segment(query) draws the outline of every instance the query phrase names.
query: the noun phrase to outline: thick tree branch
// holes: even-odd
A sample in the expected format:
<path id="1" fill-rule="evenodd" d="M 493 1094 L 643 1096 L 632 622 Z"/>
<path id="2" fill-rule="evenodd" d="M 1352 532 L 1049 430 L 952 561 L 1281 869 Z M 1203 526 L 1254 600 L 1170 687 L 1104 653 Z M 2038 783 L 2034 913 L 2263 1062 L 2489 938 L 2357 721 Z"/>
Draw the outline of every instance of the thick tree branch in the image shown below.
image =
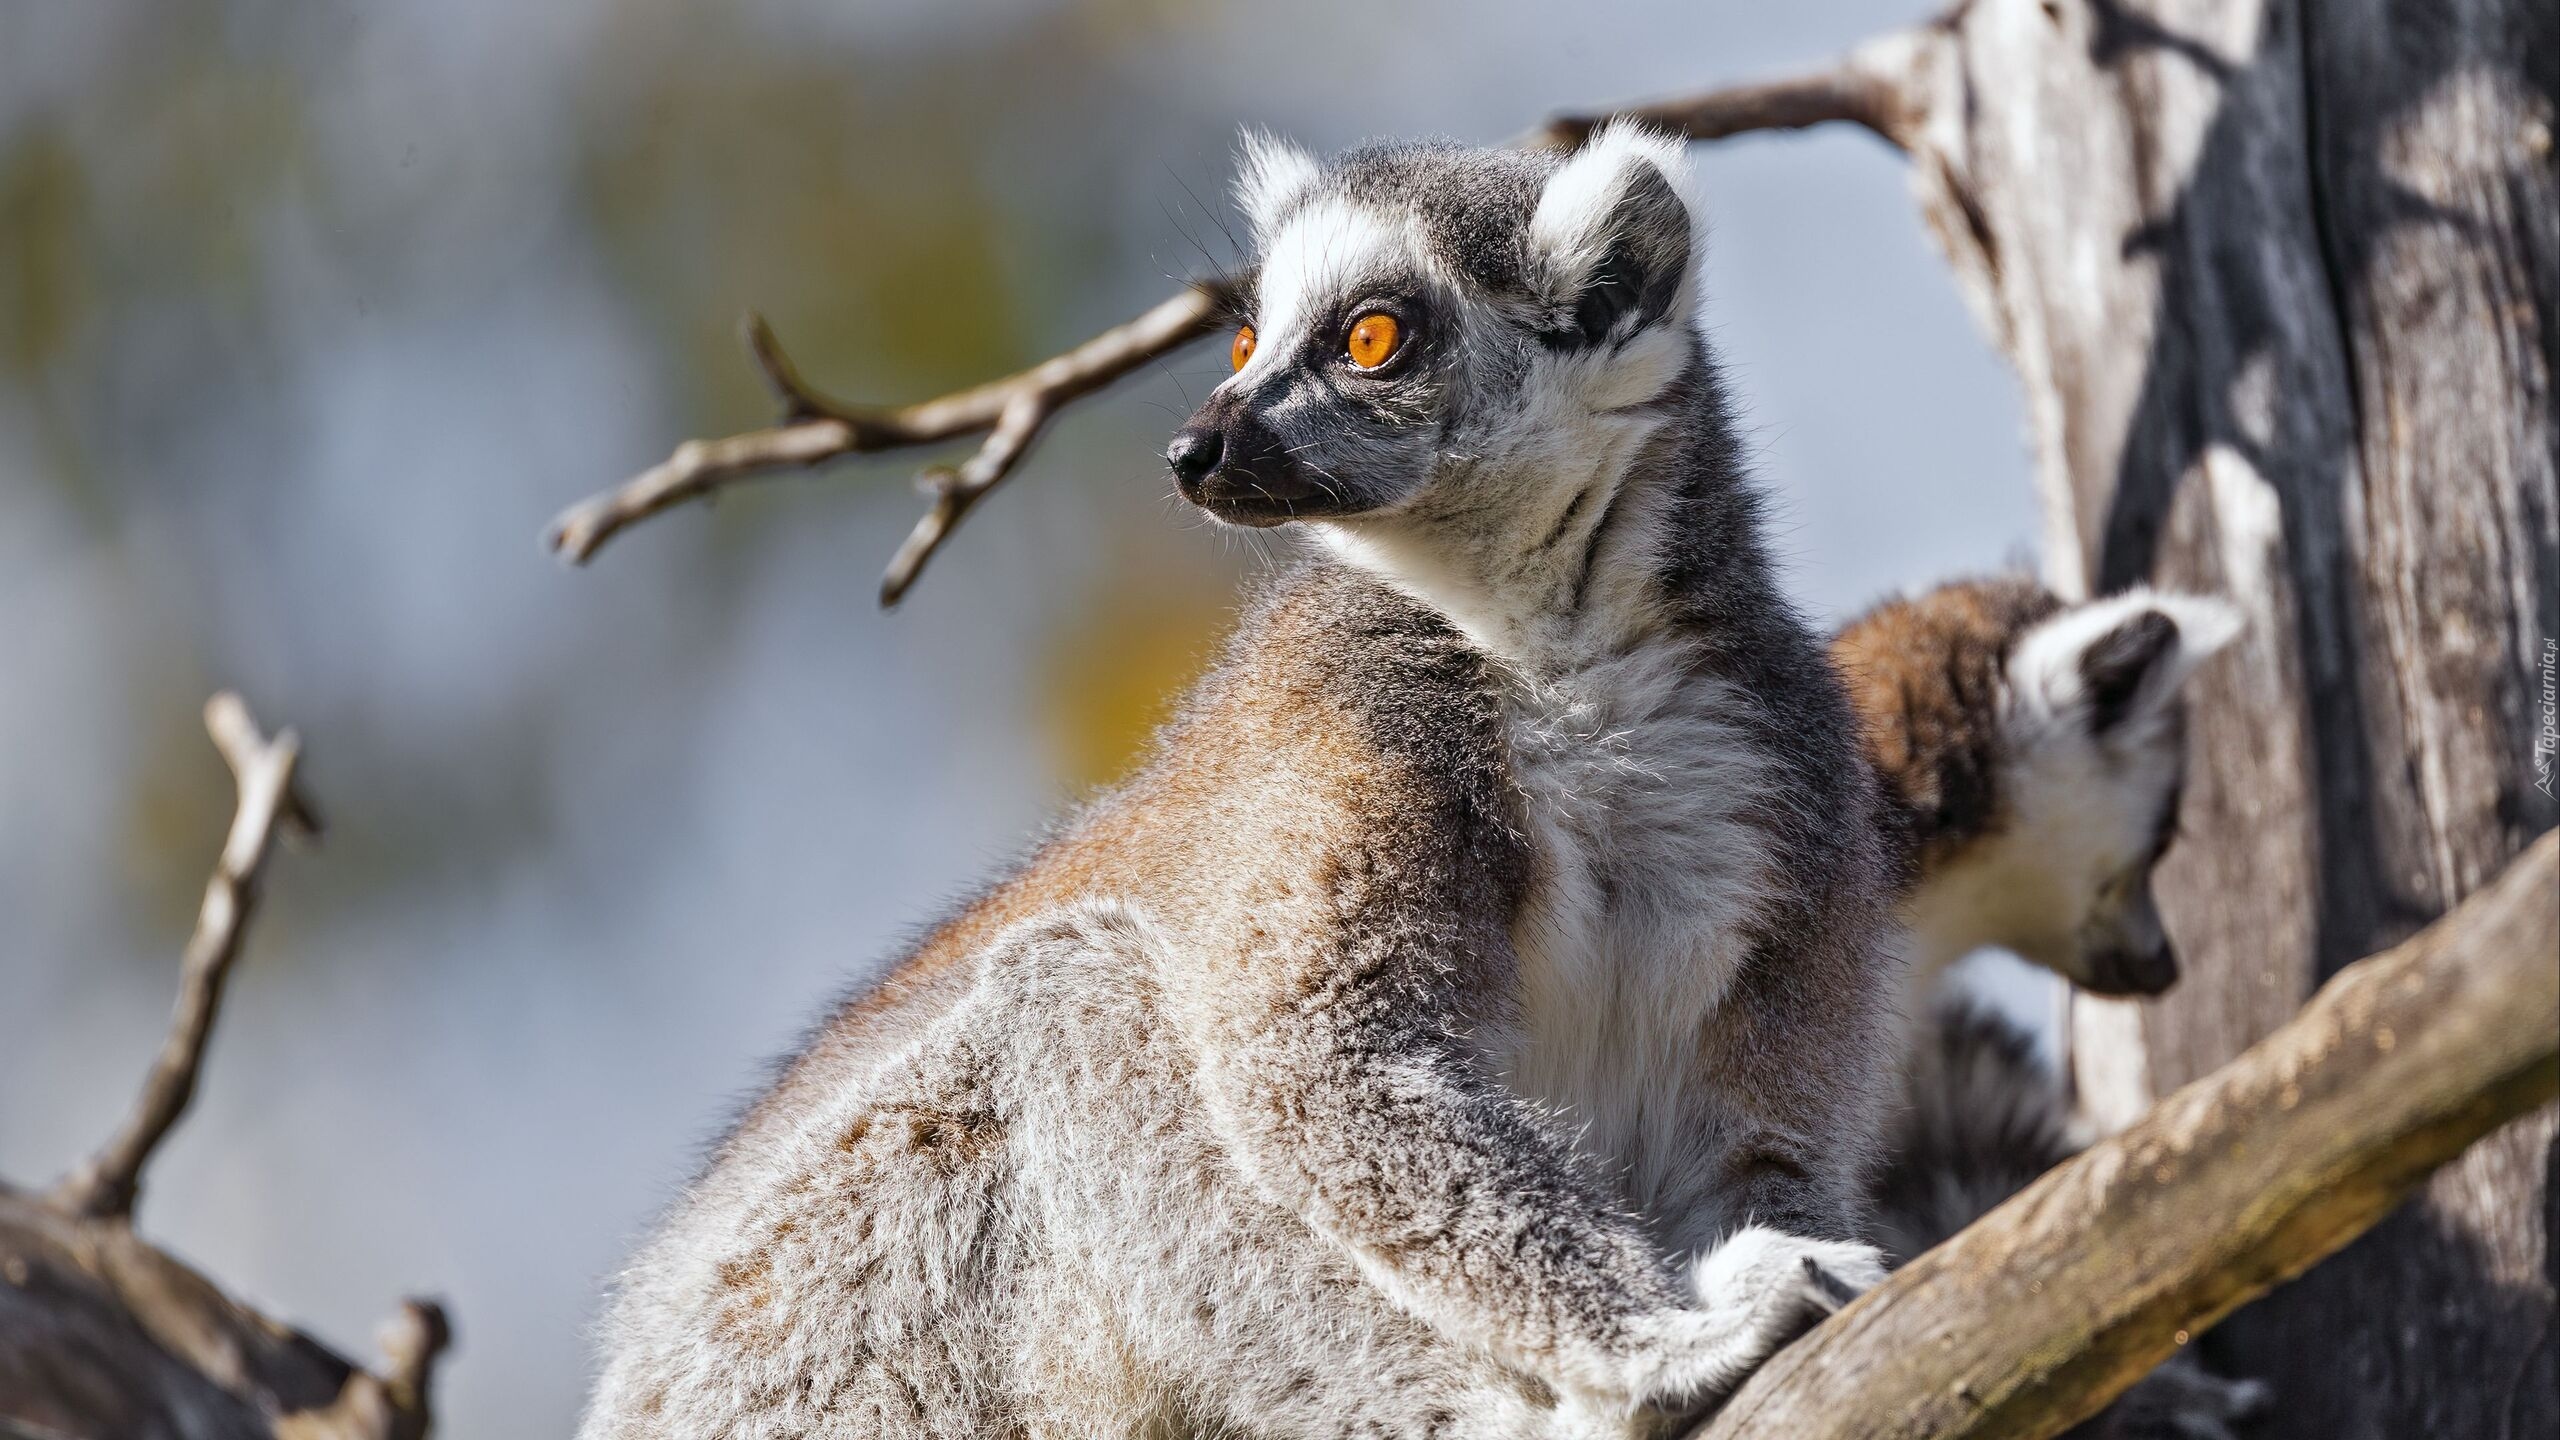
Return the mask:
<path id="1" fill-rule="evenodd" d="M 2214 1321 L 2337 1250 L 2385 1215 L 2437 1166 L 2560 1092 L 2560 919 L 2551 900 L 2560 882 L 2560 834 L 2546 833 L 2495 882 L 2407 943 L 2342 970 L 2295 1019 L 2220 1070 L 2171 1095 L 2134 1126 L 2058 1168 L 1952 1240 L 1916 1260 L 1763 1368 L 1696 1439 L 1870 1437 L 2047 1437 L 2088 1416 Z"/>
<path id="2" fill-rule="evenodd" d="M 1219 277 L 1195 286 L 1059 356 L 1014 375 L 907 407 L 856 406 L 829 399 L 807 385 L 759 316 L 745 320 L 748 349 L 782 407 L 777 425 L 717 439 L 684 441 L 661 465 L 561 512 L 546 536 L 550 549 L 581 565 L 622 529 L 664 511 L 776 472 L 812 467 L 844 456 L 912 448 L 983 433 L 981 448 L 958 466 L 930 466 L 917 477 L 931 504 L 889 564 L 880 588 L 883 606 L 896 605 L 941 544 L 982 497 L 1010 475 L 1052 418 L 1068 404 L 1210 333 L 1234 292 L 1234 277 Z M 1702 141 L 1758 130 L 1790 130 L 1833 121 L 1858 123 L 1900 146 L 1922 121 L 1918 68 L 1941 41 L 1938 26 L 1888 35 L 1861 47 L 1832 70 L 1777 82 L 1740 86 L 1621 111 Z M 1518 143 L 1576 145 L 1608 115 L 1562 116 Z"/>
<path id="3" fill-rule="evenodd" d="M 260 874 L 278 829 L 316 836 L 318 819 L 293 782 L 300 742 L 289 728 L 270 740 L 261 734 L 242 699 L 225 691 L 206 703 L 205 725 L 235 779 L 238 795 L 236 814 L 204 895 L 195 930 L 182 955 L 179 996 L 170 1030 L 131 1113 L 112 1138 L 56 1187 L 51 1202 L 73 1214 L 91 1217 L 129 1216 L 137 1196 L 142 1169 L 191 1100 L 230 969 L 258 898 Z"/>
<path id="4" fill-rule="evenodd" d="M 1556 116 L 1517 143 L 1564 148 L 1578 147 L 1591 133 L 1612 119 L 1628 118 L 1702 143 L 1745 133 L 1798 130 L 1838 121 L 1858 125 L 1899 149 L 1907 149 L 1926 118 L 1927 89 L 1920 81 L 1922 70 L 1946 45 L 1944 22 L 1904 31 L 1890 32 L 1857 47 L 1833 67 L 1805 74 L 1604 111 Z"/>

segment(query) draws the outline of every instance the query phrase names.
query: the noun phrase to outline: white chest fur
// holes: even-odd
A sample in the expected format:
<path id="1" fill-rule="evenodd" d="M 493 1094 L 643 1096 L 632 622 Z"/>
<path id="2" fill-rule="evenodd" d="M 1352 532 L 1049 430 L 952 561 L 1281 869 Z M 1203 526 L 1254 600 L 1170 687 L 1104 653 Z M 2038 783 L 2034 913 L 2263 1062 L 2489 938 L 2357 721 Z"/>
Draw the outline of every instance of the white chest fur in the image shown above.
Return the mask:
<path id="1" fill-rule="evenodd" d="M 1508 705 L 1512 771 L 1521 790 L 1534 868 L 1533 890 L 1513 930 L 1521 968 L 1521 1021 L 1498 1060 L 1519 1092 L 1555 1110 L 1587 1150 L 1613 1168 L 1640 1209 L 1667 1220 L 1684 1212 L 1707 1179 L 1693 1163 L 1700 1039 L 1740 962 L 1745 925 L 1767 884 L 1765 843 L 1750 816 L 1767 791 L 1766 760 L 1733 718 L 1745 699 L 1727 684 L 1691 673 L 1683 648 L 1661 642 L 1580 666 L 1557 680 L 1516 680 Z"/>

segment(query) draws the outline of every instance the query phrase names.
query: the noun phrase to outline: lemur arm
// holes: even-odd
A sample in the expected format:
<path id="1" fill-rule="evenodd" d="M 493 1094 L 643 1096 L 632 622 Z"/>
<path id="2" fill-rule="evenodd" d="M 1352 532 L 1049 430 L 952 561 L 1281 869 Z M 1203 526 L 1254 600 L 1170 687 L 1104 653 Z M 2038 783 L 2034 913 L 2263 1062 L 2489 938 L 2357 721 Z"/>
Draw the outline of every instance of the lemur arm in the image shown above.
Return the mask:
<path id="1" fill-rule="evenodd" d="M 1427 953 L 1363 954 L 1395 942 L 1340 940 L 1315 954 L 1251 956 L 1256 974 L 1295 973 L 1314 982 L 1252 1022 L 1227 1024 L 1197 1053 L 1205 1108 L 1231 1158 L 1262 1193 L 1348 1252 L 1365 1277 L 1423 1323 L 1568 1390 L 1617 1406 L 1684 1410 L 1725 1393 L 1773 1350 L 1837 1303 L 1810 1267 L 1834 1249 L 1755 1229 L 1717 1253 L 1685 1285 L 1637 1221 L 1528 1107 L 1490 1075 L 1457 1033 L 1449 992 L 1431 981 L 1477 969 L 1482 958 Z"/>
<path id="2" fill-rule="evenodd" d="M 1719 1394 L 1819 1315 L 1830 1295 L 1811 1267 L 1874 1264 L 1869 1248 L 1750 1229 L 1728 1237 L 1685 1276 L 1658 1235 L 1552 1125 L 1494 1072 L 1485 1052 L 1519 1000 L 1511 927 L 1535 875 L 1503 767 L 1506 742 L 1480 655 L 1438 623 L 1359 581 L 1319 581 L 1259 621 L 1253 644 L 1186 722 L 1199 747 L 1146 800 L 1171 815 L 1189 795 L 1216 794 L 1221 805 L 1167 849 L 1165 872 L 1208 883 L 1177 913 L 1159 993 L 1191 1060 L 1203 1118 L 1232 1165 L 1266 1198 L 1336 1245 L 1376 1290 L 1425 1325 L 1569 1392 L 1616 1406 L 1679 1409 Z"/>
<path id="3" fill-rule="evenodd" d="M 1711 1100 L 1702 1148 L 1718 1171 L 1718 1213 L 1687 1217 L 1672 1233 L 1676 1241 L 1700 1245 L 1749 1221 L 1816 1239 L 1846 1241 L 1865 1235 L 1868 1182 L 1879 1160 L 1867 1138 L 1879 1132 L 1878 1105 L 1893 1083 L 1888 1069 L 1898 1038 L 1876 1018 L 1888 1013 L 1886 996 L 1857 994 L 1875 985 L 1874 968 L 1844 948 L 1842 937 L 1808 928 L 1784 945 L 1763 941 L 1746 957 L 1702 1042 L 1697 1090 Z"/>
<path id="4" fill-rule="evenodd" d="M 1384 1014 L 1343 1014 L 1340 1003 L 1320 1011 L 1281 1013 L 1248 1034 L 1233 1035 L 1199 1074 L 1207 1109 L 1228 1150 L 1258 1189 L 1348 1251 L 1370 1281 L 1432 1327 L 1583 1390 L 1626 1390 L 1637 1320 L 1678 1306 L 1678 1287 L 1630 1218 L 1616 1210 L 1518 1105 L 1478 1078 L 1445 1040 L 1431 1041 Z"/>

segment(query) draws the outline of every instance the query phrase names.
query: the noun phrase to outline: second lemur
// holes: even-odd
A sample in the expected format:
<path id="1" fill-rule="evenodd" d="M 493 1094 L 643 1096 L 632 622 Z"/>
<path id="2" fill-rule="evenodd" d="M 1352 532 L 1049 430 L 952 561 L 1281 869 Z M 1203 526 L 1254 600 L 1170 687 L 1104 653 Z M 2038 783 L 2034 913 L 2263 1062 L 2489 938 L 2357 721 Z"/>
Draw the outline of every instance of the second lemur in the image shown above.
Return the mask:
<path id="1" fill-rule="evenodd" d="M 1142 770 L 838 1010 L 749 1113 L 622 1278 L 584 1436 L 1615 1436 L 1653 1433 L 1725 1395 L 1775 1349 L 1881 1273 L 1862 1214 L 1890 1054 L 1889 867 L 1854 720 L 1820 644 L 1780 594 L 1722 385 L 1694 316 L 1702 232 L 1677 144 L 1613 127 L 1572 156 L 1392 144 L 1322 164 L 1281 144 L 1250 145 L 1241 192 L 1259 254 L 1225 380 L 1168 453 L 1180 493 L 1225 522 L 1306 530 L 1317 554 L 1273 583 Z"/>
<path id="2" fill-rule="evenodd" d="M 1944 985 L 1951 965 L 1981 947 L 2002 946 L 2094 993 L 2159 994 L 2176 980 L 2179 967 L 2152 896 L 2152 873 L 2174 842 L 2186 771 L 2181 691 L 2191 675 L 2236 635 L 2240 617 L 2222 600 L 2144 590 L 2067 603 L 2027 579 L 2012 577 L 1955 583 L 1881 605 L 1842 629 L 1832 645 L 1886 795 L 1884 819 L 1908 881 L 1901 907 L 1912 953 L 1901 1081 L 1878 1185 L 1876 1236 L 1898 1263 L 1936 1246 L 2078 1152 L 2086 1140 L 2065 1082 L 2036 1056 L 2033 1038 L 1998 1013 Z M 2263 1383 L 2215 1376 L 2184 1351 L 2071 1433 L 2071 1440 L 2225 1440 L 2271 1402 Z"/>

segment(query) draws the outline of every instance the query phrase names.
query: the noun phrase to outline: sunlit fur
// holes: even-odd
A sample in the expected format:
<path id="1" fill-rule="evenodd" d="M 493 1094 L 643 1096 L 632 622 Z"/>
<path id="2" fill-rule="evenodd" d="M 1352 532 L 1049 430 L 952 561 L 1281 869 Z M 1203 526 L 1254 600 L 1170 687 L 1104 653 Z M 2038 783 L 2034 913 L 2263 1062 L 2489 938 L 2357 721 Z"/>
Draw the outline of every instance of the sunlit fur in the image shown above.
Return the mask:
<path id="1" fill-rule="evenodd" d="M 1271 581 L 1148 764 L 833 1014 L 758 1102 L 620 1281 L 587 1440 L 722 1436 L 1633 1436 L 1665 1433 L 1881 1272 L 1863 1212 L 1890 1058 L 1889 863 L 1853 716 L 1819 645 L 1780 595 L 1718 378 L 1692 314 L 1700 224 L 1674 146 L 1621 128 L 1578 156 L 1383 145 L 1320 164 L 1268 140 L 1249 143 L 1240 190 L 1258 245 L 1254 355 L 1204 403 L 1174 453 L 1221 457 L 1176 480 L 1222 519 L 1313 529 L 1316 555 Z M 1411 333 L 1395 359 L 1366 375 L 1341 362 L 1342 326 L 1383 303 Z"/>
<path id="2" fill-rule="evenodd" d="M 1515 932 L 1523 999 L 1518 1027 L 1487 1045 L 1513 1086 L 1572 1119 L 1583 1147 L 1621 1169 L 1640 1208 L 1679 1217 L 1667 1237 L 1683 1248 L 1706 1246 L 1741 1219 L 1731 1204 L 1700 1202 L 1729 1134 L 1676 1119 L 1697 1114 L 1696 1044 L 1756 942 L 1753 919 L 1787 883 L 1768 854 L 1766 811 L 1800 802 L 1802 780 L 1780 764 L 1789 718 L 1711 655 L 1731 639 L 1681 613 L 1697 592 L 1666 578 L 1666 556 L 1706 544 L 1753 625 L 1793 626 L 1757 552 L 1752 497 L 1729 447 L 1717 382 L 1693 320 L 1705 228 L 1678 145 L 1623 125 L 1606 130 L 1539 184 L 1515 253 L 1470 268 L 1482 238 L 1430 208 L 1381 203 L 1362 173 L 1428 169 L 1441 151 L 1354 156 L 1333 184 L 1252 185 L 1244 196 L 1265 245 L 1252 317 L 1267 341 L 1223 390 L 1271 397 L 1260 413 L 1304 463 L 1340 477 L 1356 501 L 1309 523 L 1332 552 L 1416 596 L 1499 662 L 1509 762 L 1539 874 Z M 1378 394 L 1321 375 L 1332 325 L 1376 292 L 1427 296 L 1421 333 L 1437 350 L 1409 381 Z M 1554 343 L 1561 317 L 1604 269 L 1633 253 L 1668 267 L 1649 315 L 1621 316 L 1593 343 Z M 1437 183 L 1499 193 L 1509 171 L 1539 162 L 1507 159 Z M 1849 1133 L 1801 1143 L 1857 1145 Z M 1838 1033 L 1860 1026 L 1850 1000 Z M 1720 494 L 1700 500 L 1699 470 Z M 1264 158 L 1255 171 L 1300 172 Z"/>
<path id="3" fill-rule="evenodd" d="M 1268 132 L 1248 127 L 1241 135 L 1237 160 L 1237 173 L 1234 188 L 1238 207 L 1256 227 L 1255 241 L 1266 246 L 1271 237 L 1259 229 L 1263 217 L 1276 216 L 1320 178 L 1321 166 L 1311 154 Z"/>

